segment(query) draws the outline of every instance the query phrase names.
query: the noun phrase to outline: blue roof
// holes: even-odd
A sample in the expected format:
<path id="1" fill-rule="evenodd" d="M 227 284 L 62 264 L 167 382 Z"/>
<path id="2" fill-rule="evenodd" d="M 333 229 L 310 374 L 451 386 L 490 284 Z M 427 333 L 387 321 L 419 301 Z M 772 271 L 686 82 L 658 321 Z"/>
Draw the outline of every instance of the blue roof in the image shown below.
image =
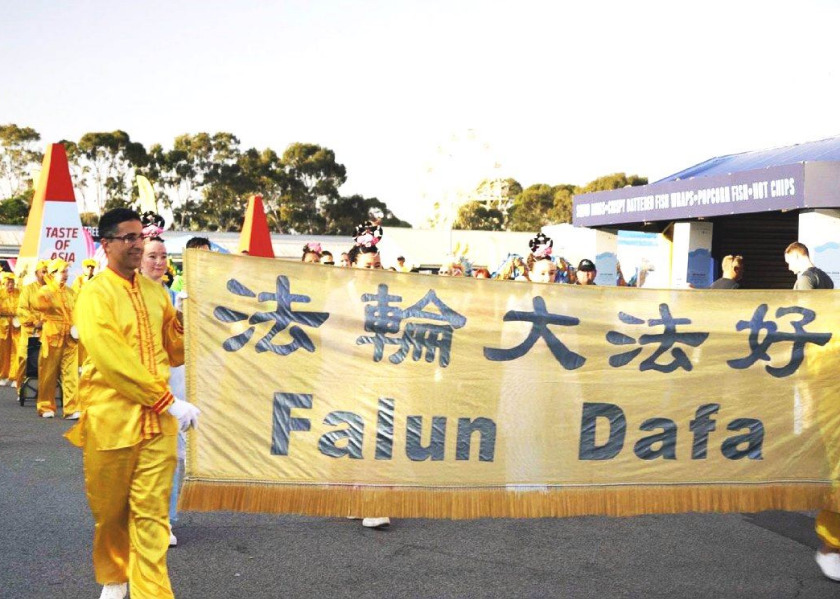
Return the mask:
<path id="1" fill-rule="evenodd" d="M 700 177 L 733 173 L 804 162 L 823 161 L 840 161 L 840 136 L 784 147 L 766 150 L 754 151 L 715 157 L 662 179 L 656 183 L 688 179 L 694 177 Z"/>

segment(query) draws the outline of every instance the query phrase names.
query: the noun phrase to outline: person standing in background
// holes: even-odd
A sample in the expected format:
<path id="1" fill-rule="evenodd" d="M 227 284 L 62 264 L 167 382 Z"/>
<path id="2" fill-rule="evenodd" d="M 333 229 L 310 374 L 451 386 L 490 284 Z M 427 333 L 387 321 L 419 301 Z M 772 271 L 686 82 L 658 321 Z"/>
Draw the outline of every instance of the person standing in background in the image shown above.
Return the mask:
<path id="1" fill-rule="evenodd" d="M 63 398 L 63 406 L 64 418 L 74 420 L 80 417 L 81 411 L 77 396 L 79 370 L 77 336 L 73 323 L 73 310 L 75 303 L 75 294 L 66 284 L 69 272 L 69 264 L 62 259 L 55 259 L 49 262 L 45 279 L 45 285 L 38 290 L 34 302 L 43 322 L 41 334 L 41 349 L 38 362 L 38 389 L 37 410 L 40 417 L 47 418 L 54 418 L 56 410 L 55 393 L 60 373 Z"/>
<path id="2" fill-rule="evenodd" d="M 828 289 L 833 289 L 834 285 L 832 279 L 823 271 L 815 266 L 810 258 L 808 249 L 805 245 L 798 242 L 793 242 L 786 248 L 784 256 L 790 271 L 797 275 L 793 290 Z"/>
<path id="3" fill-rule="evenodd" d="M 17 308 L 20 292 L 16 287 L 16 279 L 14 274 L 10 272 L 3 272 L 2 277 L 2 288 L 0 288 L 0 386 L 7 386 L 11 380 L 17 380 L 17 353 L 20 325 L 17 316 Z"/>
<path id="4" fill-rule="evenodd" d="M 709 289 L 736 289 L 740 288 L 740 281 L 743 276 L 743 258 L 739 255 L 736 256 L 728 255 L 722 259 L 722 276 L 710 285 Z"/>
<path id="5" fill-rule="evenodd" d="M 15 386 L 20 389 L 26 374 L 28 358 L 28 351 L 30 338 L 40 336 L 41 329 L 43 322 L 34 302 L 35 297 L 40 289 L 45 283 L 45 277 L 48 261 L 40 260 L 36 264 L 34 274 L 36 280 L 22 287 L 18 302 L 17 317 L 21 328 L 19 338 L 17 350 L 17 365 Z"/>
<path id="6" fill-rule="evenodd" d="M 97 261 L 91 257 L 83 260 L 82 264 L 83 268 L 83 272 L 73 281 L 72 288 L 77 295 L 86 282 L 94 277 L 97 266 Z"/>

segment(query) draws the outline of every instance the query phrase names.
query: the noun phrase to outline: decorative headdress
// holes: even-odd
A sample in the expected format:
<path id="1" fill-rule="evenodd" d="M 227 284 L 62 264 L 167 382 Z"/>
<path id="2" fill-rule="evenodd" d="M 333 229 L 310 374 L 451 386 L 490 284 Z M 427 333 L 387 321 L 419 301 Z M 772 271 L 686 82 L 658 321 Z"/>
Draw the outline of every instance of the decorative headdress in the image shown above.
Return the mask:
<path id="1" fill-rule="evenodd" d="M 0 281 L 1 279 L 4 283 L 5 282 L 11 279 L 11 280 L 15 280 L 15 274 L 12 272 L 2 272 L 2 275 L 0 275 Z"/>
<path id="2" fill-rule="evenodd" d="M 36 265 L 35 270 L 47 269 L 50 261 L 45 259 L 42 259 L 37 261 Z"/>
<path id="3" fill-rule="evenodd" d="M 551 257 L 553 249 L 553 240 L 541 232 L 529 241 L 529 247 L 535 259 L 546 259 Z"/>
<path id="4" fill-rule="evenodd" d="M 304 245 L 303 252 L 306 253 L 315 253 L 319 255 L 322 253 L 322 248 L 320 242 L 308 242 Z"/>
<path id="5" fill-rule="evenodd" d="M 355 245 L 361 248 L 362 251 L 366 253 L 376 251 L 376 247 L 383 235 L 382 227 L 366 220 L 365 222 L 357 226 L 355 232 L 354 237 Z"/>
<path id="6" fill-rule="evenodd" d="M 97 267 L 98 265 L 97 261 L 95 259 L 91 258 L 87 258 L 82 261 L 83 268 L 93 267 Z"/>
<path id="7" fill-rule="evenodd" d="M 496 270 L 491 274 L 491 278 L 495 279 L 510 280 L 515 280 L 521 277 L 524 277 L 527 271 L 527 265 L 521 256 L 510 252 Z"/>
<path id="8" fill-rule="evenodd" d="M 147 239 L 158 237 L 159 238 L 163 232 L 165 224 L 165 220 L 158 214 L 152 211 L 146 211 L 141 216 L 141 222 L 143 226 L 142 233 L 143 237 Z"/>

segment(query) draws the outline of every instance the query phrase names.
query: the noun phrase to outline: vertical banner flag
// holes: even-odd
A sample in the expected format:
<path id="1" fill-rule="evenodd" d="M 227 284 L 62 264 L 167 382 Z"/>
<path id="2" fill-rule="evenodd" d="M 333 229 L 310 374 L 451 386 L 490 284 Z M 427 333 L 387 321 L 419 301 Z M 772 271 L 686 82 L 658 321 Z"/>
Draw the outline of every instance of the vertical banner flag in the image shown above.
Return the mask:
<path id="1" fill-rule="evenodd" d="M 33 271 L 34 264 L 39 260 L 61 258 L 70 264 L 70 272 L 68 280 L 72 282 L 81 271 L 81 262 L 89 256 L 89 244 L 82 226 L 74 192 L 65 150 L 63 144 L 58 143 L 48 146 L 31 205 L 16 267 L 19 276 L 25 271 L 29 276 Z"/>
<path id="2" fill-rule="evenodd" d="M 569 516 L 840 507 L 834 485 L 838 479 L 840 300 L 838 292 L 646 290 L 479 280 L 342 268 L 187 250 L 187 396 L 202 409 L 201 426 L 191 434 L 182 506 L 187 509 L 457 518 Z"/>

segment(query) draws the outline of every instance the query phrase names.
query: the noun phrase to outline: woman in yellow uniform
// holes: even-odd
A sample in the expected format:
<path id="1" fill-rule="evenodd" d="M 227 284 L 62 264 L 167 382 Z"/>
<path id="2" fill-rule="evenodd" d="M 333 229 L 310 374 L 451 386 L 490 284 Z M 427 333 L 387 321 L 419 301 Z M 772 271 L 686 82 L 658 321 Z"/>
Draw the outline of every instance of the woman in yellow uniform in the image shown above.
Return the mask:
<path id="1" fill-rule="evenodd" d="M 44 418 L 53 418 L 56 412 L 55 395 L 57 379 L 60 372 L 64 407 L 64 418 L 69 419 L 79 419 L 80 411 L 77 395 L 78 385 L 78 346 L 73 323 L 73 310 L 75 302 L 75 293 L 66 286 L 69 264 L 60 258 L 50 261 L 47 270 L 46 283 L 38 292 L 35 299 L 35 306 L 39 310 L 43 323 L 41 338 L 41 349 L 38 365 L 38 393 L 37 406 L 38 414 Z"/>
<path id="2" fill-rule="evenodd" d="M 20 389 L 26 374 L 29 339 L 40 335 L 41 319 L 34 303 L 37 293 L 45 283 L 45 277 L 48 261 L 40 260 L 36 264 L 34 274 L 36 280 L 23 286 L 19 297 L 17 309 L 17 317 L 20 324 L 20 331 L 17 349 L 16 386 Z M 21 279 L 25 278 L 22 273 Z"/>
<path id="3" fill-rule="evenodd" d="M 16 379 L 17 361 L 16 357 L 19 332 L 19 322 L 16 315 L 18 301 L 20 293 L 16 286 L 16 280 L 14 274 L 10 272 L 4 272 L 0 278 L 2 282 L 2 289 L 0 289 L 0 387 L 8 384 L 11 379 Z"/>

